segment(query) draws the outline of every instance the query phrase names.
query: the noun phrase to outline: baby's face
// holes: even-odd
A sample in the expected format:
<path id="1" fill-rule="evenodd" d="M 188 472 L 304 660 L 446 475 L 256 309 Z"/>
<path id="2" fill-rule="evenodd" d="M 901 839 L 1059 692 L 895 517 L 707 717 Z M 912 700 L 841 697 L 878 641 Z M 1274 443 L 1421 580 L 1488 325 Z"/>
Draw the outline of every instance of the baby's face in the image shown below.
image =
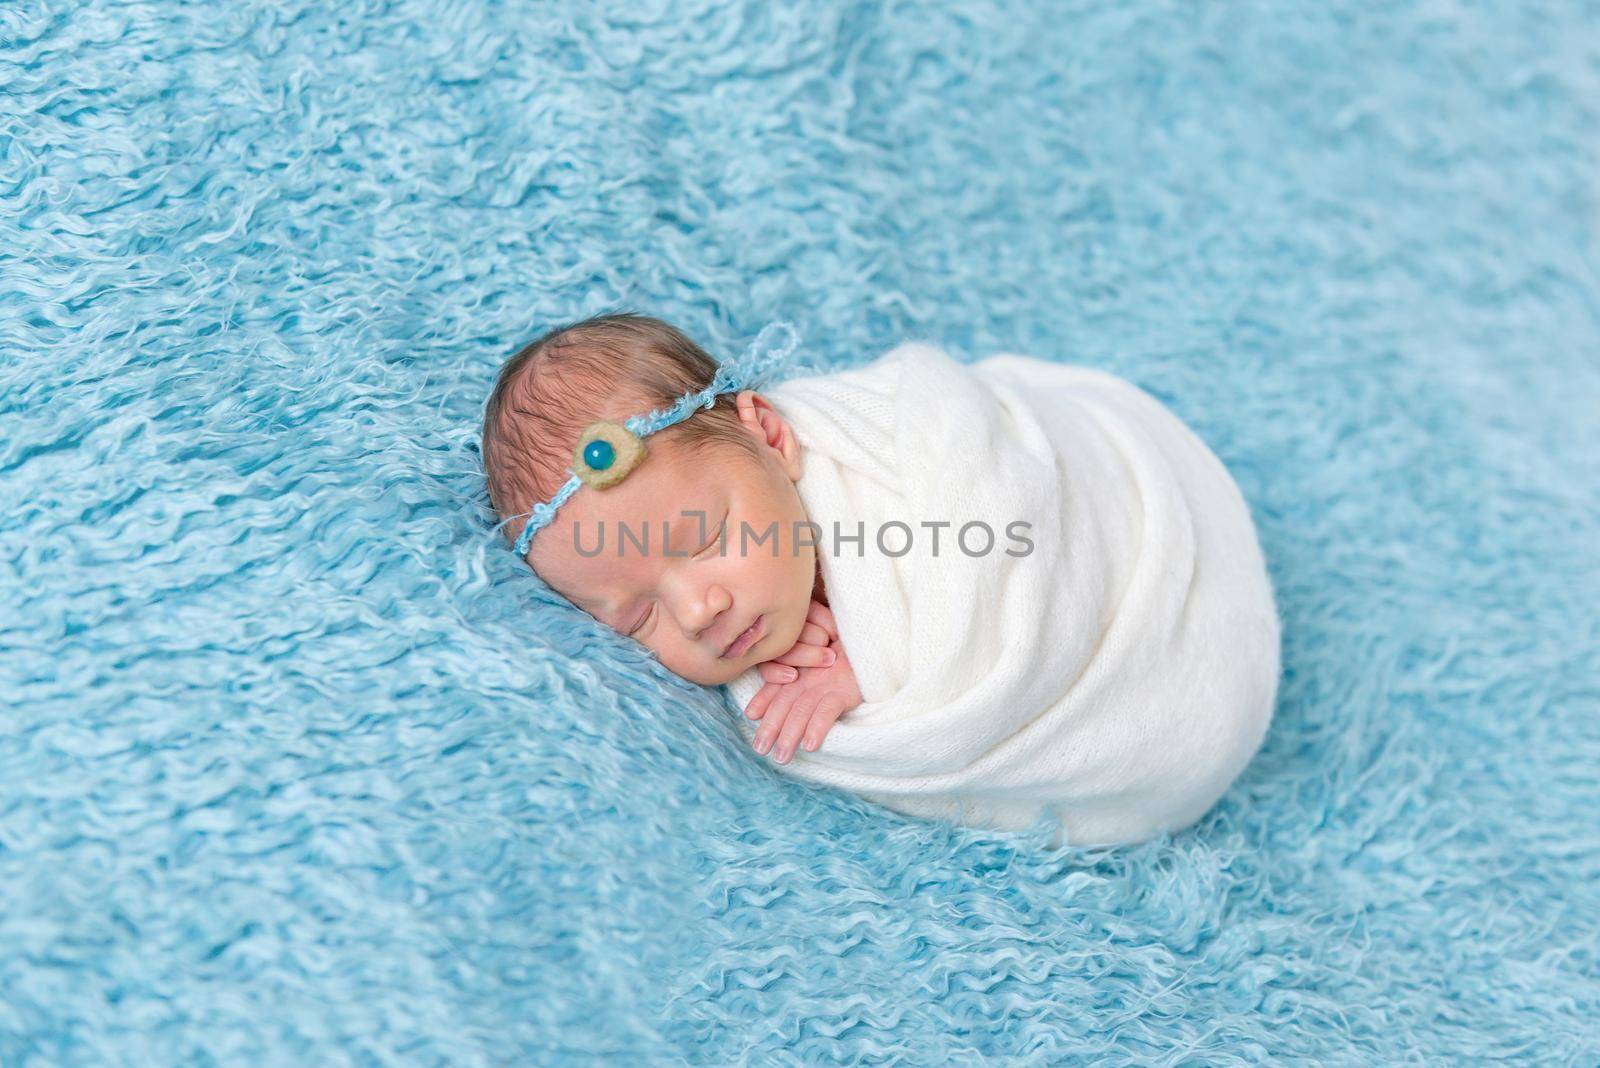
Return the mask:
<path id="1" fill-rule="evenodd" d="M 787 456 L 752 428 L 752 437 L 761 442 L 762 461 L 739 455 L 692 456 L 645 438 L 646 456 L 620 483 L 602 490 L 582 485 L 559 509 L 554 520 L 534 535 L 527 559 L 546 584 L 603 623 L 643 644 L 672 672 L 694 683 L 717 686 L 790 649 L 806 622 L 817 559 L 803 524 L 807 518 L 794 484 L 801 472 L 798 445 L 792 445 Z M 759 639 L 730 657 L 721 654 L 760 616 Z M 767 406 L 766 425 L 780 418 Z M 663 545 L 663 533 L 670 534 L 670 556 Z"/>

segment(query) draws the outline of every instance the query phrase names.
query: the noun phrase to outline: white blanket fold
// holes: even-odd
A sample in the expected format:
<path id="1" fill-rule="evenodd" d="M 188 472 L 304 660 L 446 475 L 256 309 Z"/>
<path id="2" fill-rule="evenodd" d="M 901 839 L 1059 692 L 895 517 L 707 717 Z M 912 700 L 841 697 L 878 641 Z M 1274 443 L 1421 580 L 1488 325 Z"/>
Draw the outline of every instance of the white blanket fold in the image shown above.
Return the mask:
<path id="1" fill-rule="evenodd" d="M 799 750 L 783 772 L 843 789 L 907 814 L 1007 830 L 1023 829 L 1049 810 L 1076 845 L 1129 843 L 1190 825 L 1217 800 L 1258 748 L 1271 717 L 1278 687 L 1280 629 L 1273 593 L 1247 505 L 1222 463 L 1188 427 L 1149 394 L 1109 372 L 1006 353 L 965 365 L 925 342 L 907 342 L 864 367 L 780 383 L 768 393 L 802 445 L 801 501 L 821 531 L 822 579 L 865 702 L 837 721 L 818 753 Z M 726 687 L 740 711 L 763 683 L 753 668 Z M 758 725 L 737 716 L 748 740 Z"/>

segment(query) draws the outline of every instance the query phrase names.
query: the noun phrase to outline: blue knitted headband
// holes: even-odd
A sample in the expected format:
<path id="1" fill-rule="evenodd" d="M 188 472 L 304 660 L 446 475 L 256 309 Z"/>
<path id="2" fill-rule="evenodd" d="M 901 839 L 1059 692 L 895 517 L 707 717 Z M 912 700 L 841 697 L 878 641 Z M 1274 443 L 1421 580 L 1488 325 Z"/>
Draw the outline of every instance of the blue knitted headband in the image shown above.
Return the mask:
<path id="1" fill-rule="evenodd" d="M 533 534 L 550 522 L 561 505 L 584 483 L 601 490 L 618 483 L 644 459 L 645 451 L 642 438 L 686 419 L 700 408 L 711 409 L 717 396 L 761 384 L 794 353 L 800 337 L 792 323 L 779 319 L 765 327 L 743 356 L 719 365 L 711 384 L 699 391 L 687 393 L 668 408 L 630 417 L 622 425 L 602 419 L 587 426 L 576 443 L 570 477 L 548 501 L 534 505 L 530 518 L 514 545 L 517 556 L 525 557 Z M 777 348 L 765 340 L 776 327 L 785 330 L 790 338 Z"/>

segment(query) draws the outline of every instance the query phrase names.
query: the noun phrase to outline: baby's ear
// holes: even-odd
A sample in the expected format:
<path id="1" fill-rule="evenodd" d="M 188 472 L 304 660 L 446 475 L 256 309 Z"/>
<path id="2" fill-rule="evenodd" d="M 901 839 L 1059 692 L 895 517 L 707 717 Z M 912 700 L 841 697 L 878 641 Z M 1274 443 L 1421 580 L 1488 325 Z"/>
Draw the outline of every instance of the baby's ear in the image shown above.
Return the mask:
<path id="1" fill-rule="evenodd" d="M 745 389 L 736 394 L 735 404 L 741 422 L 767 446 L 775 452 L 785 472 L 792 481 L 800 477 L 800 450 L 792 428 L 775 409 L 768 398 L 753 390 Z"/>

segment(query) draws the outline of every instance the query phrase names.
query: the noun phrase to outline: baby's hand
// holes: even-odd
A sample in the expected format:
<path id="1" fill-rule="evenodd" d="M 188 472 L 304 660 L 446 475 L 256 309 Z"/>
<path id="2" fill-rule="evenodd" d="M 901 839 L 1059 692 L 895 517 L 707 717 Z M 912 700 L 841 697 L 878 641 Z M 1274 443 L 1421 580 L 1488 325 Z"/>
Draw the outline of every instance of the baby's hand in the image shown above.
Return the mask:
<path id="1" fill-rule="evenodd" d="M 824 667 L 834 663 L 837 654 L 828 649 L 830 642 L 838 639 L 831 612 L 819 602 L 813 600 L 805 623 L 794 645 L 781 655 L 757 665 L 757 670 L 766 683 L 792 683 L 798 676 L 797 668 L 810 666 Z"/>
<path id="2" fill-rule="evenodd" d="M 826 649 L 836 657 L 831 663 L 818 666 L 802 666 L 795 669 L 798 677 L 793 682 L 776 682 L 769 679 L 744 710 L 747 718 L 764 720 L 753 741 L 754 750 L 764 754 L 771 747 L 779 764 L 787 763 L 804 737 L 804 747 L 809 751 L 817 750 L 833 724 L 839 717 L 863 703 L 860 691 L 846 655 L 838 640 L 837 629 L 830 611 L 818 602 L 813 601 L 806 628 L 815 626 L 825 632 L 828 639 Z"/>

